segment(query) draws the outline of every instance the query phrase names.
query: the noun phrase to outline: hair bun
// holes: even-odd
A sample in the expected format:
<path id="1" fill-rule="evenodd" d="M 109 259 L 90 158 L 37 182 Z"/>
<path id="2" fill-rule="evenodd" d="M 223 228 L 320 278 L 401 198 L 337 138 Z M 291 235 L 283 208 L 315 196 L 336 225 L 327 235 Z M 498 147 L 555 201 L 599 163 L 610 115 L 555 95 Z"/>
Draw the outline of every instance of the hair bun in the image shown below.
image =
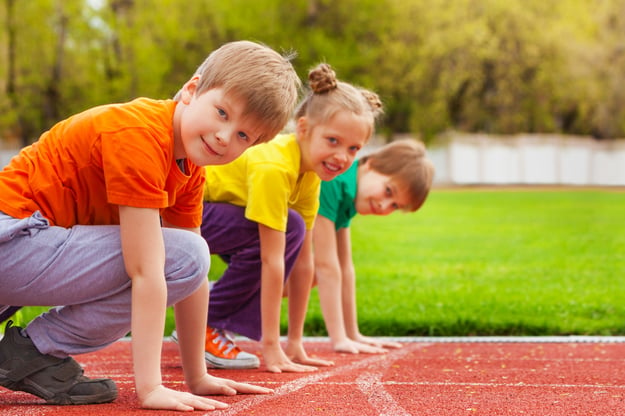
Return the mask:
<path id="1" fill-rule="evenodd" d="M 382 102 L 379 97 L 376 93 L 369 90 L 364 89 L 360 89 L 360 91 L 369 105 L 373 114 L 376 119 L 384 112 Z"/>
<path id="2" fill-rule="evenodd" d="M 321 94 L 329 92 L 337 87 L 337 80 L 336 75 L 334 71 L 328 64 L 322 63 L 310 71 L 308 77 L 311 90 L 316 94 Z"/>

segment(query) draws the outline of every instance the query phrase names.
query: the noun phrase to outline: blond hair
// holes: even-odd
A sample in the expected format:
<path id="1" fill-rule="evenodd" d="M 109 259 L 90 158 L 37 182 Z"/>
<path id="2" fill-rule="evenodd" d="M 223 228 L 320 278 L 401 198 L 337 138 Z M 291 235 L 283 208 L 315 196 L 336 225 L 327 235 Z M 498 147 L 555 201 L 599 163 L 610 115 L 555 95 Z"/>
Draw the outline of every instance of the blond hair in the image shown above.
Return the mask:
<path id="1" fill-rule="evenodd" d="M 368 162 L 370 168 L 383 175 L 389 176 L 408 192 L 410 202 L 403 210 L 413 212 L 418 210 L 423 205 L 430 191 L 435 171 L 433 163 L 426 156 L 426 148 L 422 142 L 411 139 L 400 139 L 387 144 L 378 150 L 363 157 L 359 160 L 359 164 Z"/>
<path id="2" fill-rule="evenodd" d="M 247 103 L 242 115 L 255 117 L 264 127 L 257 143 L 269 141 L 281 131 L 289 120 L 297 103 L 301 82 L 290 61 L 294 58 L 295 54 L 282 55 L 265 45 L 249 41 L 236 41 L 225 44 L 211 53 L 197 69 L 194 76 L 200 76 L 195 94 L 199 95 L 213 88 L 222 88 L 225 94 L 233 94 Z M 173 98 L 179 100 L 181 91 Z"/>
<path id="3" fill-rule="evenodd" d="M 381 101 L 376 93 L 338 80 L 335 73 L 327 63 L 321 63 L 311 70 L 308 75 L 309 91 L 297 108 L 295 114 L 296 119 L 305 116 L 311 120 L 312 125 L 325 123 L 333 117 L 339 111 L 349 111 L 356 115 L 367 117 L 369 125 L 369 138 L 373 134 L 376 120 L 383 114 L 383 107 Z"/>

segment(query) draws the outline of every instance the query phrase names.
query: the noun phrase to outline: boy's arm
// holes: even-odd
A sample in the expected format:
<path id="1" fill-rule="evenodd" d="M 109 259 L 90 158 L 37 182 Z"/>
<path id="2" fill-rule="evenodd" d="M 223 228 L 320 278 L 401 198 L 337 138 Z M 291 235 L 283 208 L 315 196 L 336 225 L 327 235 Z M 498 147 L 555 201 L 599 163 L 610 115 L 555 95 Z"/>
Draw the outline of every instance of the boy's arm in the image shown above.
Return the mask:
<path id="1" fill-rule="evenodd" d="M 162 382 L 160 368 L 162 333 L 165 321 L 166 301 L 167 292 L 164 274 L 165 253 L 158 210 L 119 206 L 121 244 L 125 267 L 132 282 L 131 321 L 133 359 L 136 388 L 140 401 L 144 404 L 151 393 L 161 386 Z"/>
<path id="2" fill-rule="evenodd" d="M 349 228 L 341 228 L 337 233 L 337 256 L 342 277 L 340 290 L 341 294 L 341 305 L 345 329 L 347 336 L 351 339 L 356 340 L 359 333 L 357 318 L 356 298 L 355 287 L 355 269 L 353 263 L 351 245 L 351 236 Z"/>
<path id="3" fill-rule="evenodd" d="M 313 232 L 314 254 L 314 271 L 317 282 L 320 303 L 328 333 L 335 350 L 352 352 L 356 352 L 347 347 L 348 339 L 345 328 L 341 304 L 341 284 L 342 278 L 338 254 L 337 235 L 334 222 L 327 218 L 319 215 L 316 220 Z"/>
<path id="4" fill-rule="evenodd" d="M 301 364 L 319 366 L 326 366 L 333 365 L 333 362 L 325 360 L 310 358 L 305 351 L 303 344 L 303 332 L 306 315 L 308 307 L 310 292 L 313 284 L 314 270 L 314 263 L 312 249 L 312 231 L 307 231 L 299 254 L 288 280 L 288 343 L 286 349 L 287 356 L 293 361 Z"/>
<path id="5" fill-rule="evenodd" d="M 228 406 L 223 403 L 207 398 L 166 388 L 162 384 L 160 365 L 163 332 L 166 310 L 167 288 L 164 274 L 165 252 L 159 213 L 158 209 L 150 209 L 119 206 L 121 243 L 126 270 L 132 281 L 132 312 L 131 323 L 133 360 L 136 390 L 141 406 L 145 408 L 177 410 L 182 411 L 223 409 Z M 203 394 L 234 394 L 238 391 L 246 393 L 263 393 L 271 390 L 208 376 L 206 372 L 203 356 L 203 342 L 201 338 L 205 333 L 205 317 L 203 326 L 196 325 L 200 334 L 196 338 L 196 344 L 201 344 L 200 349 L 189 347 L 192 343 L 186 342 L 186 349 L 196 354 L 196 358 L 190 358 L 189 353 L 183 353 L 185 364 L 192 365 L 192 369 L 185 368 L 185 376 L 192 389 Z M 207 284 L 180 303 L 185 313 L 189 314 L 192 309 L 207 308 L 208 296 Z"/>
<path id="6" fill-rule="evenodd" d="M 208 281 L 207 279 L 198 290 L 175 305 L 175 316 L 180 352 L 185 379 L 189 388 L 194 394 L 205 395 L 233 395 L 237 393 L 270 393 L 272 390 L 266 388 L 238 382 L 231 380 L 212 376 L 207 373 L 204 358 L 204 346 L 206 326 L 206 318 L 208 311 L 208 300 L 209 296 Z"/>
<path id="7" fill-rule="evenodd" d="M 356 310 L 355 273 L 352 257 L 350 229 L 344 227 L 335 232 L 335 223 L 319 215 L 315 228 L 315 267 L 318 284 L 319 297 L 327 328 L 334 350 L 352 353 L 381 353 L 386 351 L 365 341 L 365 338 L 359 335 Z M 329 234 L 333 238 L 328 238 Z"/>
<path id="8" fill-rule="evenodd" d="M 201 397 L 165 388 L 162 384 L 160 365 L 163 331 L 166 311 L 167 288 L 164 275 L 165 253 L 160 221 L 159 211 L 154 209 L 119 206 L 121 245 L 126 271 L 132 281 L 131 298 L 131 321 L 133 362 L 136 390 L 141 406 L 147 408 L 160 409 L 183 410 L 225 408 L 225 404 Z"/>
<path id="9" fill-rule="evenodd" d="M 342 275 L 341 289 L 342 297 L 341 301 L 346 333 L 350 340 L 355 341 L 354 345 L 358 348 L 359 352 L 374 353 L 381 353 L 386 352 L 383 347 L 398 348 L 402 344 L 364 336 L 359 331 L 357 314 L 356 289 L 356 278 L 352 255 L 350 228 L 342 228 L 337 233 L 338 256 Z"/>
<path id="10" fill-rule="evenodd" d="M 296 372 L 315 370 L 315 368 L 294 363 L 286 356 L 280 344 L 280 317 L 285 267 L 284 263 L 285 243 L 285 232 L 278 231 L 259 223 L 261 265 L 261 314 L 262 348 L 263 354 L 268 371 L 278 373 L 283 371 Z"/>

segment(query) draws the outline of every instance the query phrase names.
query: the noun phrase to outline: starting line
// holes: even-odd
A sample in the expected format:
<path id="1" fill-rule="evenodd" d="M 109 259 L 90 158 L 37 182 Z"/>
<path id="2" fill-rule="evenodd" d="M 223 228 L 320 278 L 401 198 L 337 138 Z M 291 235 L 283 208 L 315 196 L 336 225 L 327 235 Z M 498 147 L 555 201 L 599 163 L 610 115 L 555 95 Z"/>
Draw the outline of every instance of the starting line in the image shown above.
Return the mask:
<path id="1" fill-rule="evenodd" d="M 375 338 L 402 343 L 499 343 L 625 343 L 625 336 L 593 336 L 571 335 L 569 336 L 478 336 L 426 337 L 377 337 Z M 304 342 L 329 342 L 328 337 L 305 337 Z M 282 337 L 282 341 L 286 341 L 286 337 Z"/>

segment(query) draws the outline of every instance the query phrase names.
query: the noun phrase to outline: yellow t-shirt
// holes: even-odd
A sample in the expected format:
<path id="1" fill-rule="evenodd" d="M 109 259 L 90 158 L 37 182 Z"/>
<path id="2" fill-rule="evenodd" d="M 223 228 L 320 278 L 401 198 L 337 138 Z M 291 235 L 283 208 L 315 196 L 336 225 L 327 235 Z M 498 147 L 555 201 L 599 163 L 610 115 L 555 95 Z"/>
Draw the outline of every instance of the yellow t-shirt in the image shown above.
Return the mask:
<path id="1" fill-rule="evenodd" d="M 186 175 L 181 172 L 174 159 L 173 129 L 172 122 L 176 103 L 171 100 L 155 100 L 140 98 L 128 103 L 99 106 L 80 113 L 58 123 L 40 137 L 36 143 L 23 149 L 0 173 L 0 211 L 16 218 L 28 217 L 37 210 L 55 226 L 119 224 L 118 204 L 142 208 L 158 208 L 165 220 L 179 227 L 200 227 L 201 221 L 204 178 L 202 168 L 186 160 Z"/>
<path id="2" fill-rule="evenodd" d="M 278 135 L 274 140 L 248 148 L 238 159 L 227 165 L 205 166 L 206 176 L 204 200 L 212 202 L 224 202 L 246 207 L 245 218 L 282 232 L 286 231 L 286 226 L 289 208 L 296 210 L 304 219 L 307 229 L 312 229 L 319 204 L 320 178 L 313 172 L 299 173 L 301 160 L 300 149 L 294 135 Z"/>

